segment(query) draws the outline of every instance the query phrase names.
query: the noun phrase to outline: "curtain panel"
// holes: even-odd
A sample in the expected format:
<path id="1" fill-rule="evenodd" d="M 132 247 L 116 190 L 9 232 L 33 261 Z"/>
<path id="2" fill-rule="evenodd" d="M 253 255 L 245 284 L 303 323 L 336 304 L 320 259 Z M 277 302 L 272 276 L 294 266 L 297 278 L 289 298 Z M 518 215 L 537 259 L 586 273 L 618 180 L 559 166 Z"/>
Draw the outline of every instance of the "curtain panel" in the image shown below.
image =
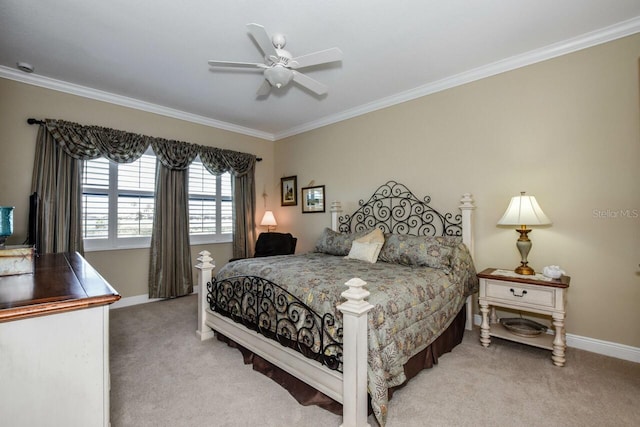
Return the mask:
<path id="1" fill-rule="evenodd" d="M 248 258 L 253 256 L 254 246 L 256 239 L 255 231 L 256 227 L 255 220 L 255 169 L 256 157 L 246 155 L 234 151 L 217 149 L 209 147 L 203 147 L 199 154 L 204 167 L 211 173 L 216 175 L 229 170 L 234 176 L 233 182 L 234 212 L 234 235 L 232 253 L 232 258 Z"/>
<path id="2" fill-rule="evenodd" d="M 159 161 L 156 172 L 156 214 L 153 227 L 149 281 L 149 296 L 164 298 L 176 297 L 192 292 L 188 218 L 188 190 L 187 167 L 198 155 L 208 171 L 216 175 L 229 171 L 234 177 L 234 230 L 233 257 L 247 257 L 251 255 L 255 238 L 255 155 L 122 131 L 98 126 L 87 126 L 61 120 L 45 119 L 38 132 L 36 154 L 32 179 L 32 191 L 38 194 L 40 200 L 39 219 L 41 252 L 83 251 L 81 223 L 82 194 L 81 175 L 83 161 L 103 157 L 118 163 L 127 163 L 138 160 L 151 144 Z"/>
<path id="3" fill-rule="evenodd" d="M 170 169 L 159 161 L 156 166 L 156 191 L 154 217 L 150 248 L 149 287 L 149 298 L 169 298 L 187 295 L 193 292 L 192 265 L 190 257 L 190 245 L 188 215 L 188 173 L 186 169 Z"/>
<path id="4" fill-rule="evenodd" d="M 36 225 L 38 232 L 35 237 L 35 247 L 39 253 L 74 252 L 84 253 L 81 219 L 81 199 L 82 195 L 81 182 L 82 160 L 69 156 L 57 142 L 51 132 L 44 126 L 40 126 L 38 131 L 32 178 L 31 192 L 37 194 L 38 198 L 37 205 Z"/>
<path id="5" fill-rule="evenodd" d="M 151 249 L 149 279 L 149 298 L 169 298 L 187 295 L 193 292 L 192 268 L 190 257 L 190 247 L 188 213 L 188 166 L 198 154 L 196 145 L 165 140 L 153 140 L 152 147 L 158 159 L 156 166 L 156 191 L 154 217 L 151 241 Z"/>
<path id="6" fill-rule="evenodd" d="M 234 207 L 235 205 L 234 225 L 233 258 L 249 258 L 254 256 L 254 243 L 257 239 L 255 232 L 256 227 L 255 220 L 255 182 L 253 173 L 247 173 L 241 176 L 235 176 L 233 181 Z"/>

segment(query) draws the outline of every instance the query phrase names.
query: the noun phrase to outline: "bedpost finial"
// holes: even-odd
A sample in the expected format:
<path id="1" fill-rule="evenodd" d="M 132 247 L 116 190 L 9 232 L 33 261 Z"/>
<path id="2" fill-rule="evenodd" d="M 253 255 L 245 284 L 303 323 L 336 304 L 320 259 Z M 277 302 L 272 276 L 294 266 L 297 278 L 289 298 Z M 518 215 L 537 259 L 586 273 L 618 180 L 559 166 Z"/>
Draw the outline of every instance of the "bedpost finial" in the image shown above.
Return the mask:
<path id="1" fill-rule="evenodd" d="M 461 204 L 459 207 L 461 209 L 475 209 L 475 207 L 473 197 L 471 193 L 464 193 L 461 198 L 460 200 Z"/>
<path id="2" fill-rule="evenodd" d="M 206 250 L 204 250 L 199 253 L 200 256 L 196 259 L 201 262 L 199 263 L 194 267 L 201 269 L 211 269 L 215 268 L 215 264 L 211 262 L 214 260 L 210 257 L 210 252 Z"/>
<path id="3" fill-rule="evenodd" d="M 342 212 L 341 202 L 337 201 L 332 201 L 331 204 L 330 211 L 333 212 Z"/>
<path id="4" fill-rule="evenodd" d="M 344 313 L 346 312 L 359 315 L 365 313 L 374 307 L 365 300 L 371 293 L 364 288 L 366 282 L 358 278 L 352 278 L 344 284 L 349 287 L 349 288 L 340 295 L 347 300 L 338 306 L 338 309 Z"/>

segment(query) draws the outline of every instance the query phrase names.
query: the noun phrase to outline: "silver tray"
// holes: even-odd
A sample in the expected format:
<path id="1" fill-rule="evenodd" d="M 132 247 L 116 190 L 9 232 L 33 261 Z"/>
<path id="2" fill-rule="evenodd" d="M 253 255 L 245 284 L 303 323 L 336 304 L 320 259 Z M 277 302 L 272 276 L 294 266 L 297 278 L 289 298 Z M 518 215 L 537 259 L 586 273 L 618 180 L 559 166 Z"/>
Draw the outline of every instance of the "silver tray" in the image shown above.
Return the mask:
<path id="1" fill-rule="evenodd" d="M 527 337 L 536 336 L 542 333 L 547 331 L 548 327 L 532 320 L 527 319 L 523 318 L 501 318 L 500 323 L 510 332 L 516 335 Z"/>

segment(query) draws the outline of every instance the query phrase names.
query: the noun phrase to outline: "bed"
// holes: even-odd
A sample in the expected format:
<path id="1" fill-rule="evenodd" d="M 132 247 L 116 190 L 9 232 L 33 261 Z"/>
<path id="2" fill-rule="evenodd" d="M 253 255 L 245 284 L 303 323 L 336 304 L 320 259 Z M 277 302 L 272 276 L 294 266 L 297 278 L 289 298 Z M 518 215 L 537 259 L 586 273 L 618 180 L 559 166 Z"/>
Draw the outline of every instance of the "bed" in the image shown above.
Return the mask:
<path id="1" fill-rule="evenodd" d="M 468 193 L 462 197 L 459 214 L 441 213 L 430 207 L 430 198 L 419 199 L 402 184 L 391 180 L 378 188 L 370 198 L 359 202 L 359 207 L 352 215 L 341 215 L 340 203 L 332 202 L 332 226 L 324 230 L 312 253 L 240 260 L 226 264 L 212 281 L 211 272 L 214 266 L 208 252 L 200 253 L 198 333 L 201 339 L 212 338 L 214 331 L 264 359 L 341 404 L 344 426 L 367 426 L 367 407 L 370 406 L 379 424 L 385 425 L 389 391 L 408 381 L 407 366 L 456 328 L 457 337 L 442 351 L 448 351 L 461 340 L 460 321 L 470 330 L 472 317 L 470 296 L 477 291 L 478 284 L 472 258 L 473 244 L 472 223 L 473 201 Z"/>

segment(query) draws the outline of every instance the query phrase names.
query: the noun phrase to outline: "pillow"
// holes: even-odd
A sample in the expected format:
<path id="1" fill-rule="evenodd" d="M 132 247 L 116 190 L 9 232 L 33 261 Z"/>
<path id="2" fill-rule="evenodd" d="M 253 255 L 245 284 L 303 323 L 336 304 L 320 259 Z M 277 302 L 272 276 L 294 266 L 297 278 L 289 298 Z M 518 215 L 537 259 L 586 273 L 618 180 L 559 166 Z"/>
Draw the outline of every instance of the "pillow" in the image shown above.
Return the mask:
<path id="1" fill-rule="evenodd" d="M 453 248 L 457 248 L 462 242 L 462 237 L 460 236 L 429 236 L 429 238 L 439 243 Z"/>
<path id="2" fill-rule="evenodd" d="M 379 242 L 370 242 L 372 243 L 361 242 L 357 240 L 354 240 L 351 249 L 348 255 L 344 258 L 350 259 L 354 259 L 364 261 L 371 263 L 375 263 L 377 259 L 383 244 Z"/>
<path id="3" fill-rule="evenodd" d="M 370 233 L 372 230 L 364 230 L 353 233 L 339 233 L 327 227 L 324 229 L 323 233 L 316 242 L 314 251 L 334 255 L 344 256 L 348 254 L 351 248 L 353 241 Z"/>
<path id="4" fill-rule="evenodd" d="M 381 229 L 377 228 L 375 228 L 375 229 L 366 235 L 355 240 L 356 241 L 362 243 L 377 243 L 384 244 L 385 239 L 384 234 Z"/>
<path id="5" fill-rule="evenodd" d="M 423 266 L 442 269 L 446 271 L 450 271 L 453 249 L 460 243 L 454 243 L 460 238 L 455 239 L 451 236 L 413 236 L 409 235 L 389 234 L 379 255 L 381 261 L 411 266 Z"/>

